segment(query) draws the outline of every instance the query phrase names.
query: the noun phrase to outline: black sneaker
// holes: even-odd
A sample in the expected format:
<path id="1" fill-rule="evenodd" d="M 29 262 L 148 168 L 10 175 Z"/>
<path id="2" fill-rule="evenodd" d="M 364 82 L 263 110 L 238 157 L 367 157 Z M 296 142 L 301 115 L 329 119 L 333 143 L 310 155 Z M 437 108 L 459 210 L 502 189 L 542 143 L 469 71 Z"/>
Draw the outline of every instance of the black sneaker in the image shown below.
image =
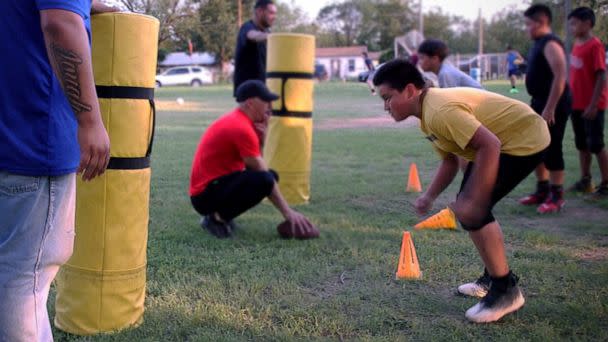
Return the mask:
<path id="1" fill-rule="evenodd" d="M 205 216 L 201 221 L 201 227 L 216 237 L 220 239 L 228 238 L 232 236 L 232 231 L 229 225 L 221 222 L 217 220 L 211 216 Z"/>
<path id="2" fill-rule="evenodd" d="M 608 183 L 604 183 L 604 182 L 597 187 L 594 193 L 594 197 L 599 199 L 603 199 L 608 198 Z"/>
<path id="3" fill-rule="evenodd" d="M 497 321 L 508 314 L 516 311 L 523 307 L 525 300 L 521 291 L 517 285 L 518 278 L 510 272 L 508 283 L 504 289 L 499 289 L 493 280 L 487 295 L 478 303 L 466 311 L 465 317 L 470 321 L 476 323 L 488 323 Z"/>
<path id="4" fill-rule="evenodd" d="M 572 192 L 585 193 L 590 193 L 594 192 L 594 186 L 592 180 L 592 178 L 587 176 L 582 178 L 573 185 L 573 186 L 568 190 Z"/>
<path id="5" fill-rule="evenodd" d="M 482 298 L 486 296 L 490 287 L 490 283 L 491 281 L 490 276 L 487 271 L 484 270 L 484 274 L 474 282 L 463 284 L 458 287 L 458 293 L 468 296 Z"/>

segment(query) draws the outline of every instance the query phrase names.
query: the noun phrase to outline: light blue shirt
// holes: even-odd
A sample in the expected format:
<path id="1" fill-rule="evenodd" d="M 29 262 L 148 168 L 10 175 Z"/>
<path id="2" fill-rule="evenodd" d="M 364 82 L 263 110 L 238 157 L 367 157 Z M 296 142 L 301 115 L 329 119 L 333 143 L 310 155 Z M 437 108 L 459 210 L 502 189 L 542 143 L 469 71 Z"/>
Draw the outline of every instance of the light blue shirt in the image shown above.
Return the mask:
<path id="1" fill-rule="evenodd" d="M 441 88 L 464 87 L 468 87 L 480 89 L 483 89 L 481 85 L 475 80 L 465 73 L 458 69 L 448 62 L 444 62 L 441 67 L 439 71 L 438 77 L 439 87 Z"/>

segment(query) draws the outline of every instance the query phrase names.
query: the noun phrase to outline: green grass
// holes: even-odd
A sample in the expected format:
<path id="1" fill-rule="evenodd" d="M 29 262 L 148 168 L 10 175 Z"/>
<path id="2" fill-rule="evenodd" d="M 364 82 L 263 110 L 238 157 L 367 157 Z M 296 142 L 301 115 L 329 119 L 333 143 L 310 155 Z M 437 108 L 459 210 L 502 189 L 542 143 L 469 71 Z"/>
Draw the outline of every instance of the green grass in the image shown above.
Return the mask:
<path id="1" fill-rule="evenodd" d="M 533 189 L 534 181 L 532 176 L 498 206 L 496 214 L 503 226 L 511 266 L 519 275 L 528 301 L 522 310 L 496 324 L 478 326 L 467 323 L 463 314 L 476 300 L 456 296 L 453 291 L 461 282 L 475 279 L 483 269 L 468 235 L 462 231 L 415 231 L 413 236 L 423 274 L 420 281 L 394 281 L 402 233 L 419 220 L 410 207 L 416 195 L 404 193 L 408 164 L 417 161 L 424 185 L 428 185 L 438 161 L 430 146 L 416 128 L 364 128 L 315 131 L 311 204 L 298 208 L 319 225 L 323 235 L 316 241 L 286 241 L 278 238 L 275 227 L 281 218 L 269 204 L 262 204 L 237 220 L 243 228 L 232 240 L 217 240 L 201 230 L 187 195 L 191 159 L 199 138 L 211 121 L 233 106 L 230 86 L 197 89 L 161 89 L 156 96 L 161 100 L 173 101 L 178 97 L 199 103 L 203 110 L 191 112 L 160 112 L 154 153 L 148 252 L 148 290 L 144 323 L 138 328 L 111 335 L 81 338 L 54 331 L 57 341 L 133 341 L 350 340 L 373 341 L 446 340 L 508 340 L 513 341 L 608 340 L 608 203 L 591 203 L 580 197 L 570 196 L 567 211 L 554 217 L 539 217 L 532 209 L 519 207 L 514 199 Z M 327 83 L 317 86 L 315 120 L 360 118 L 383 115 L 379 98 L 371 97 L 364 84 Z M 570 128 L 565 140 L 569 184 L 577 177 L 577 160 Z M 438 201 L 436 209 L 450 202 L 458 187 L 456 182 Z M 490 83 L 488 89 L 505 93 L 509 87 L 504 83 Z M 53 312 L 53 292 L 49 303 Z"/>

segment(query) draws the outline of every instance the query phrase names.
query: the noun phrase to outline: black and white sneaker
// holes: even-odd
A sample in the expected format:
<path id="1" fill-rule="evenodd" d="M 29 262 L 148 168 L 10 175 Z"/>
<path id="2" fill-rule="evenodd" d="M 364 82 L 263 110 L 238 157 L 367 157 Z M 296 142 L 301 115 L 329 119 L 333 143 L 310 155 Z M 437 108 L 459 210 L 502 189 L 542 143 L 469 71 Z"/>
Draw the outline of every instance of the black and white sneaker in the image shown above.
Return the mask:
<path id="1" fill-rule="evenodd" d="M 490 287 L 490 283 L 491 281 L 489 273 L 484 269 L 484 274 L 474 282 L 463 284 L 458 287 L 458 292 L 463 295 L 473 297 L 482 298 L 486 296 Z"/>
<path id="2" fill-rule="evenodd" d="M 200 223 L 202 228 L 210 233 L 216 237 L 220 239 L 228 238 L 232 236 L 232 228 L 227 224 L 216 220 L 213 216 L 209 215 L 203 218 Z"/>
<path id="3" fill-rule="evenodd" d="M 470 321 L 476 323 L 488 323 L 497 321 L 508 314 L 516 311 L 523 307 L 525 300 L 521 291 L 517 285 L 518 278 L 510 272 L 508 277 L 502 285 L 497 279 L 493 279 L 488 293 L 479 303 L 467 310 L 465 317 Z"/>

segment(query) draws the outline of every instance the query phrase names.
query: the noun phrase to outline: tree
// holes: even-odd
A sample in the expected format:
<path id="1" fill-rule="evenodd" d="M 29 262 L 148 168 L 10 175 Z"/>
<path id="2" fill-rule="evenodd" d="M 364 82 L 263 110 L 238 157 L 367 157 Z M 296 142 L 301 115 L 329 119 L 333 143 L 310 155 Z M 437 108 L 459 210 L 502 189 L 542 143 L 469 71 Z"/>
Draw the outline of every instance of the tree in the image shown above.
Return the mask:
<path id="1" fill-rule="evenodd" d="M 417 21 L 412 10 L 408 7 L 407 2 L 396 0 L 385 0 L 383 1 L 379 1 L 375 6 L 375 21 L 378 25 L 377 29 L 377 45 L 380 50 L 391 48 L 393 45 L 395 37 L 400 36 L 413 29 L 417 29 Z"/>
<path id="2" fill-rule="evenodd" d="M 309 31 L 312 26 L 308 17 L 302 8 L 296 5 L 294 1 L 292 0 L 290 2 L 284 1 L 277 1 L 276 4 L 278 14 L 272 30 L 274 32 L 296 32 Z"/>
<path id="3" fill-rule="evenodd" d="M 453 26 L 455 23 L 455 17 L 445 13 L 439 8 L 435 8 L 424 15 L 424 23 L 425 23 L 423 35 L 427 38 L 440 39 L 451 44 L 456 34 L 455 30 Z"/>
<path id="4" fill-rule="evenodd" d="M 128 11 L 150 15 L 155 17 L 160 21 L 159 46 L 162 46 L 164 42 L 173 39 L 182 35 L 190 29 L 194 22 L 196 11 L 198 5 L 196 0 L 120 0 L 120 2 Z"/>
<path id="5" fill-rule="evenodd" d="M 207 0 L 199 7 L 199 22 L 197 32 L 198 36 L 204 45 L 207 51 L 215 55 L 218 62 L 222 63 L 222 68 L 225 72 L 226 63 L 233 57 L 236 39 L 237 30 L 236 19 L 236 3 L 223 0 Z"/>
<path id="6" fill-rule="evenodd" d="M 413 27 L 414 22 L 412 12 L 405 1 L 397 0 L 350 0 L 340 3 L 333 3 L 322 8 L 317 18 L 319 25 L 319 33 L 322 37 L 322 46 L 338 46 L 365 45 L 372 51 L 378 51 L 392 48 L 394 38 L 404 34 Z"/>
<path id="7" fill-rule="evenodd" d="M 318 15 L 317 20 L 322 30 L 329 34 L 334 36 L 334 40 L 335 46 L 351 46 L 355 44 L 355 40 L 360 32 L 362 17 L 358 4 L 354 1 L 348 1 L 340 3 L 334 3 L 324 7 L 320 11 Z"/>
<path id="8" fill-rule="evenodd" d="M 525 30 L 525 20 L 522 11 L 512 7 L 496 15 L 488 25 L 486 29 L 484 42 L 485 50 L 487 51 L 504 52 L 509 45 L 521 53 L 526 54 L 531 44 L 531 42 Z"/>

